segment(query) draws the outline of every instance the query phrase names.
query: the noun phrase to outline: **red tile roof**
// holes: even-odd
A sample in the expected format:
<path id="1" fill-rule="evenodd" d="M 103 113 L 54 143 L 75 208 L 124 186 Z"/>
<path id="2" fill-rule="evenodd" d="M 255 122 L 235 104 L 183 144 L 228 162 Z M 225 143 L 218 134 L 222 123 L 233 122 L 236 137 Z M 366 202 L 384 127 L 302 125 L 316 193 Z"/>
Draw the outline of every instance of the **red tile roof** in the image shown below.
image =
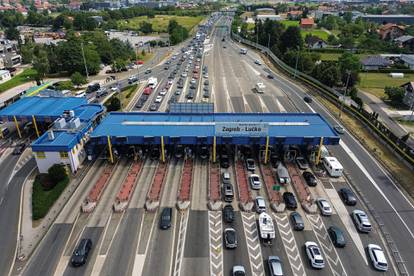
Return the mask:
<path id="1" fill-rule="evenodd" d="M 303 26 L 307 26 L 312 25 L 312 26 L 314 25 L 314 21 L 313 18 L 302 18 L 300 22 L 300 25 Z"/>

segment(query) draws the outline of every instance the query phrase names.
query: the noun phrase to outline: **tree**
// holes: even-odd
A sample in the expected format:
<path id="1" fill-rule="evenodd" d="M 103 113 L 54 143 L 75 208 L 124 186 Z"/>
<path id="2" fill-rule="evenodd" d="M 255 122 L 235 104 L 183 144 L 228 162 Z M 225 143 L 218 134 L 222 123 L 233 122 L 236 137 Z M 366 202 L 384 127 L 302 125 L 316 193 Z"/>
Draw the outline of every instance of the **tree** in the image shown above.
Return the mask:
<path id="1" fill-rule="evenodd" d="M 403 103 L 403 99 L 405 94 L 405 89 L 402 87 L 385 87 L 385 93 L 392 104 L 397 105 L 399 105 Z"/>
<path id="2" fill-rule="evenodd" d="M 148 34 L 153 32 L 152 24 L 148 22 L 142 22 L 140 26 L 140 31 L 145 34 Z"/>
<path id="3" fill-rule="evenodd" d="M 355 55 L 349 52 L 345 52 L 339 57 L 338 62 L 342 81 L 345 86 L 347 81 L 348 81 L 348 86 L 351 87 L 357 83 L 359 77 L 358 76 L 359 71 L 361 67 L 361 64 L 358 57 Z M 348 73 L 350 74 L 349 81 L 348 80 Z"/>
<path id="4" fill-rule="evenodd" d="M 46 51 L 42 49 L 38 51 L 38 52 L 33 59 L 33 67 L 37 72 L 37 79 L 39 80 L 43 80 L 45 76 L 49 71 L 50 67 L 49 66 L 48 56 Z"/>
<path id="5" fill-rule="evenodd" d="M 72 83 L 76 86 L 79 86 L 83 84 L 87 83 L 86 77 L 82 75 L 78 72 L 76 72 L 71 75 L 71 79 Z"/>
<path id="6" fill-rule="evenodd" d="M 20 37 L 20 32 L 13 26 L 10 27 L 5 30 L 5 35 L 7 39 L 12 40 L 18 40 Z"/>
<path id="7" fill-rule="evenodd" d="M 315 66 L 315 67 L 312 73 L 312 77 L 313 76 L 324 84 L 330 87 L 335 86 L 340 80 L 340 75 L 339 70 L 335 63 L 331 62 L 322 62 Z"/>
<path id="8" fill-rule="evenodd" d="M 109 105 L 107 106 L 107 110 L 108 112 L 120 110 L 121 108 L 121 104 L 120 100 L 116 97 L 112 97 Z"/>
<path id="9" fill-rule="evenodd" d="M 352 22 L 352 13 L 348 11 L 349 12 L 345 12 L 343 16 L 343 18 L 348 24 Z"/>
<path id="10" fill-rule="evenodd" d="M 279 47 L 281 52 L 284 53 L 289 49 L 301 49 L 303 46 L 303 41 L 301 36 L 301 32 L 299 28 L 300 27 L 293 26 L 289 26 L 283 34 L 281 35 L 280 40 L 280 45 Z"/>
<path id="11" fill-rule="evenodd" d="M 55 164 L 49 168 L 48 171 L 48 176 L 49 178 L 55 185 L 61 181 L 63 181 L 67 176 L 66 170 L 65 169 L 63 165 L 59 164 Z"/>

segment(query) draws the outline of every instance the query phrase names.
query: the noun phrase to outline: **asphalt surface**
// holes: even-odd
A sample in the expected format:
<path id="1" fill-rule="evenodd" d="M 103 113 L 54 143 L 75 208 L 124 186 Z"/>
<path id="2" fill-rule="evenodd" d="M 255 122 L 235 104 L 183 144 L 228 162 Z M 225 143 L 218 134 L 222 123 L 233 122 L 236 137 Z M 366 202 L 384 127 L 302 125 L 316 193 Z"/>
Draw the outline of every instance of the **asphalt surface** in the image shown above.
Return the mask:
<path id="1" fill-rule="evenodd" d="M 301 232 L 293 231 L 288 219 L 289 211 L 279 214 L 272 213 L 276 230 L 276 238 L 271 246 L 265 245 L 258 239 L 257 214 L 239 212 L 237 199 L 232 202 L 236 212 L 236 221 L 231 225 L 224 223 L 220 212 L 207 211 L 207 207 L 179 212 L 174 207 L 172 226 L 167 230 L 159 229 L 159 211 L 150 214 L 143 209 L 144 198 L 155 171 L 156 161 L 145 161 L 145 166 L 129 207 L 124 214 L 111 213 L 113 197 L 123 180 L 128 161 L 123 160 L 97 206 L 96 213 L 79 215 L 78 220 L 58 219 L 59 223 L 53 225 L 24 269 L 25 275 L 140 275 L 229 275 L 233 265 L 243 265 L 248 275 L 262 275 L 267 272 L 267 257 L 275 255 L 282 259 L 285 275 L 378 275 L 366 261 L 366 254 L 359 244 L 377 243 L 383 246 L 377 226 L 369 235 L 355 234 L 354 225 L 349 225 L 349 212 L 355 208 L 344 207 L 341 201 L 332 202 L 340 205 L 345 213 L 335 213 L 330 218 L 318 215 L 307 215 L 299 208 L 305 220 L 305 230 Z M 312 109 L 320 113 L 331 123 L 336 124 L 325 109 L 316 102 L 309 105 L 303 101 L 304 90 L 276 72 L 273 80 L 267 79 L 264 65 L 255 65 L 253 60 L 261 58 L 250 49 L 247 55 L 239 55 L 239 46 L 232 42 L 223 28 L 215 28 L 211 34 L 210 44 L 204 47 L 204 64 L 208 66 L 211 98 L 217 112 L 312 112 Z M 352 183 L 361 190 L 381 217 L 404 258 L 409 261 L 413 252 L 411 231 L 414 225 L 413 208 L 383 171 L 362 147 L 346 133 L 342 137 L 343 145 L 328 148 L 340 161 L 351 176 Z M 162 199 L 162 206 L 173 206 L 179 175 L 180 161 L 171 160 Z M 93 239 L 93 250 L 86 265 L 75 269 L 69 263 L 71 252 L 82 237 Z M 319 272 L 310 268 L 302 245 L 309 240 L 317 242 L 321 247 L 327 266 Z M 325 230 L 333 224 L 344 230 L 347 240 L 346 248 L 334 249 Z M 238 248 L 225 250 L 223 243 L 223 230 L 230 226 L 236 229 L 238 237 Z M 167 71 L 162 68 L 154 69 L 151 75 L 158 77 L 160 85 L 147 101 L 152 102 L 164 85 L 170 72 L 175 67 L 174 60 Z M 346 184 L 336 183 L 322 186 L 322 182 L 313 192 L 333 192 Z M 265 94 L 255 94 L 252 89 L 258 81 L 264 82 L 267 88 Z M 193 179 L 193 191 L 205 192 L 196 185 L 205 185 L 205 181 Z M 178 73 L 164 101 L 172 96 L 179 75 Z M 186 102 L 185 94 L 188 89 L 188 80 L 179 99 Z M 94 181 L 86 179 L 79 187 L 83 190 Z M 232 183 L 235 183 L 234 164 L 230 168 Z M 357 163 L 349 156 L 348 147 L 358 159 Z M 62 213 L 72 209 L 76 205 L 66 205 Z M 407 262 L 408 271 L 414 271 L 413 263 Z M 374 182 L 370 181 L 364 170 L 368 171 Z M 267 197 L 263 189 L 257 194 Z M 357 208 L 366 209 L 359 201 Z M 396 275 L 391 269 L 386 275 Z M 222 19 L 218 24 L 229 24 Z M 147 111 L 149 103 L 141 109 Z M 166 103 L 160 109 L 168 108 Z M 77 199 L 83 201 L 83 194 Z M 99 228 L 94 224 L 99 220 Z M 99 219 L 101 213 L 105 218 Z M 202 97 L 196 97 L 199 102 Z"/>

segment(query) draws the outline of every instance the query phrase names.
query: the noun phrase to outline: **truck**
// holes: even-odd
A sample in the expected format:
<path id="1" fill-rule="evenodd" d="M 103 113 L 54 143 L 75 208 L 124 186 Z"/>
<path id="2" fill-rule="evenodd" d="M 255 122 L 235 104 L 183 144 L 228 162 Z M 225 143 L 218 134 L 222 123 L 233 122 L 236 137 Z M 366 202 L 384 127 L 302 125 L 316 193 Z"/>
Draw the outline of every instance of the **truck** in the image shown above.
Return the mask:
<path id="1" fill-rule="evenodd" d="M 153 77 L 150 77 L 148 80 L 148 86 L 154 88 L 157 86 L 158 82 L 157 78 Z"/>
<path id="2" fill-rule="evenodd" d="M 275 230 L 274 226 L 273 221 L 270 215 L 265 212 L 262 212 L 259 216 L 258 223 L 259 233 L 260 237 L 263 242 L 268 244 L 271 245 L 273 240 L 275 237 Z"/>
<path id="3" fill-rule="evenodd" d="M 243 48 L 240 49 L 240 54 L 242 54 L 246 55 L 247 53 L 247 49 Z"/>
<path id="4" fill-rule="evenodd" d="M 263 94 L 265 90 L 266 86 L 265 87 L 264 83 L 258 82 L 257 84 L 256 82 L 255 91 L 258 93 Z"/>

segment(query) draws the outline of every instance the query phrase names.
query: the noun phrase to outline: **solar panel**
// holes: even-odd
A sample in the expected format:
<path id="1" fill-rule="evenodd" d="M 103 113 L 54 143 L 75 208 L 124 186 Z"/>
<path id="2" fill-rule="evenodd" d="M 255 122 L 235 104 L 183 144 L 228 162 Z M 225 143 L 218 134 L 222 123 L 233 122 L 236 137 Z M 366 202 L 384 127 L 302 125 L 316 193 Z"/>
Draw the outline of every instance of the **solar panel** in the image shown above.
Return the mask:
<path id="1" fill-rule="evenodd" d="M 171 103 L 170 106 L 170 113 L 193 113 L 210 114 L 214 113 L 214 104 L 210 103 Z"/>

